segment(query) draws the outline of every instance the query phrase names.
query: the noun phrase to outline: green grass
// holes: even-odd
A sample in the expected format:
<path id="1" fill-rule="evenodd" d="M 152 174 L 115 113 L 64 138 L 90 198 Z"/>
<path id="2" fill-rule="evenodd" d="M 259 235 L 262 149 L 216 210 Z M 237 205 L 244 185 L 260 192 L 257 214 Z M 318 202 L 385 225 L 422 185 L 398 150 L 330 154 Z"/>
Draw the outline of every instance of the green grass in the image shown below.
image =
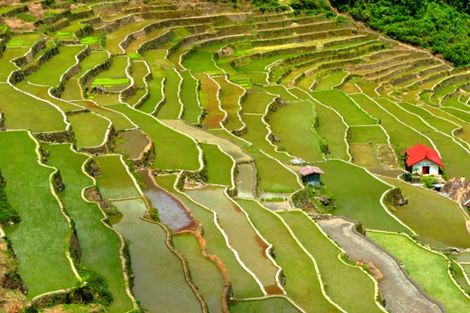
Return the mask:
<path id="1" fill-rule="evenodd" d="M 238 101 L 244 92 L 244 90 L 239 86 L 232 83 L 228 82 L 225 76 L 214 77 L 214 79 L 221 87 L 220 91 L 221 105 L 222 109 L 227 113 L 227 117 L 224 123 L 224 127 L 230 131 L 239 129 L 243 127 L 243 125 L 240 120 L 238 113 L 241 109 Z"/>
<path id="2" fill-rule="evenodd" d="M 167 235 L 162 226 L 144 221 L 140 218 L 146 210 L 145 202 L 141 199 L 118 201 L 113 203 L 123 215 L 122 220 L 113 226 L 118 231 L 129 241 L 129 249 L 134 277 L 134 284 L 133 291 L 136 297 L 145 308 L 153 312 L 159 311 L 166 312 L 200 312 L 200 305 L 185 279 L 183 268 L 180 259 L 170 251 L 166 243 Z"/>
<path id="3" fill-rule="evenodd" d="M 137 31 L 141 29 L 145 26 L 155 21 L 154 20 L 148 19 L 136 22 L 135 22 L 120 26 L 116 31 L 110 32 L 106 34 L 106 46 L 107 50 L 109 50 L 111 54 L 119 54 L 123 53 L 123 52 L 119 45 L 121 41 L 123 41 L 128 34 Z"/>
<path id="4" fill-rule="evenodd" d="M 6 49 L 0 58 L 0 81 L 5 82 L 12 71 L 17 69 L 16 65 L 15 65 L 10 61 L 23 55 L 38 41 L 42 38 L 38 33 L 28 33 L 26 34 L 16 35 L 11 38 L 6 44 Z M 0 33 L 1 31 L 1 23 L 0 25 Z"/>
<path id="5" fill-rule="evenodd" d="M 183 109 L 184 109 L 182 118 L 186 121 L 193 124 L 197 124 L 202 113 L 201 107 L 198 102 L 198 97 L 197 86 L 198 82 L 192 77 L 190 71 L 182 71 L 180 73 L 183 78 L 180 93 L 181 102 L 183 103 Z"/>
<path id="6" fill-rule="evenodd" d="M 110 107 L 122 113 L 127 116 L 143 130 L 152 140 L 155 146 L 156 157 L 152 168 L 167 169 L 180 169 L 195 170 L 199 168 L 199 162 L 198 158 L 199 152 L 197 149 L 196 144 L 193 140 L 165 126 L 154 118 L 148 115 L 124 105 L 115 105 Z"/>
<path id="7" fill-rule="evenodd" d="M 284 297 L 272 297 L 270 298 L 255 300 L 235 302 L 231 304 L 230 308 L 230 312 L 237 313 L 256 313 L 260 312 L 281 313 L 295 313 L 302 312 L 298 309 Z"/>
<path id="8" fill-rule="evenodd" d="M 118 91 L 124 89 L 130 82 L 125 72 L 128 65 L 128 60 L 127 56 L 119 56 L 114 58 L 113 56 L 111 66 L 106 70 L 101 72 L 96 76 L 92 82 L 92 86 L 102 85 L 114 91 Z"/>
<path id="9" fill-rule="evenodd" d="M 74 222 L 80 244 L 80 250 L 81 254 L 80 265 L 85 268 L 99 273 L 105 278 L 114 299 L 109 309 L 110 312 L 121 312 L 131 310 L 133 305 L 126 291 L 125 279 L 122 270 L 120 251 L 121 247 L 121 242 L 117 234 L 104 225 L 101 221 L 104 217 L 95 203 L 89 203 L 84 201 L 81 195 L 83 189 L 93 184 L 92 179 L 85 175 L 82 171 L 82 165 L 89 158 L 83 154 L 77 154 L 70 149 L 70 145 L 48 145 L 44 148 L 51 153 L 48 158 L 48 164 L 60 169 L 61 175 L 66 188 L 59 196 L 63 202 Z"/>
<path id="10" fill-rule="evenodd" d="M 293 192 L 300 188 L 296 175 L 280 165 L 277 161 L 267 156 L 255 148 L 253 147 L 246 147 L 245 150 L 254 158 L 258 177 L 258 189 L 262 192 L 284 193 Z"/>
<path id="11" fill-rule="evenodd" d="M 64 118 L 57 109 L 53 107 L 48 103 L 37 99 L 22 93 L 16 90 L 8 84 L 0 84 L 0 93 L 2 96 L 2 100 L 0 103 L 0 109 L 5 115 L 5 124 L 8 129 L 28 129 L 34 132 L 48 132 L 65 130 L 66 126 L 64 120 Z"/>
<path id="12" fill-rule="evenodd" d="M 345 140 L 346 128 L 342 121 L 340 116 L 332 110 L 328 108 L 321 105 L 316 105 L 315 108 L 318 118 L 317 132 L 320 136 L 325 139 L 328 145 L 328 153 L 327 157 L 332 158 L 337 158 L 345 160 L 349 160 L 349 156 L 347 152 L 347 145 Z M 331 127 L 332 124 L 335 127 Z"/>
<path id="13" fill-rule="evenodd" d="M 76 74 L 69 80 L 65 84 L 65 89 L 61 96 L 62 99 L 71 100 L 77 100 L 82 99 L 82 92 L 79 85 L 79 78 L 84 74 L 96 66 L 105 62 L 109 55 L 104 51 L 94 51 L 84 59 L 80 64 L 80 71 Z"/>
<path id="14" fill-rule="evenodd" d="M 430 112 L 422 107 L 414 105 L 409 103 L 404 102 L 399 104 L 400 106 L 411 112 L 419 115 L 422 117 L 430 124 L 434 127 L 450 135 L 452 135 L 453 130 L 458 127 L 456 125 L 448 121 L 431 114 Z"/>
<path id="15" fill-rule="evenodd" d="M 228 272 L 233 292 L 236 298 L 245 298 L 262 296 L 261 290 L 253 278 L 241 265 L 237 260 L 233 251 L 226 245 L 226 240 L 214 221 L 214 213 L 196 204 L 187 197 L 174 189 L 174 183 L 177 177 L 173 175 L 167 175 L 165 176 L 157 176 L 156 180 L 159 185 L 175 196 L 189 208 L 193 216 L 203 225 L 204 231 L 204 238 L 206 242 L 206 247 L 209 253 L 216 255 L 224 264 Z"/>
<path id="16" fill-rule="evenodd" d="M 98 44 L 101 40 L 99 36 L 87 36 L 80 39 L 80 43 L 84 45 L 93 45 Z"/>
<path id="17" fill-rule="evenodd" d="M 48 61 L 43 64 L 38 70 L 26 78 L 32 83 L 36 84 L 45 85 L 53 87 L 57 86 L 60 82 L 61 76 L 72 66 L 76 63 L 75 57 L 78 53 L 84 49 L 84 46 L 79 45 L 75 46 L 59 46 L 59 54 L 55 55 Z"/>
<path id="18" fill-rule="evenodd" d="M 402 207 L 397 207 L 393 212 L 394 214 L 413 229 L 419 235 L 419 239 L 424 242 L 439 248 L 451 246 L 463 248 L 470 248 L 470 239 L 466 230 L 465 223 L 466 219 L 461 209 L 457 203 L 432 191 L 412 186 L 398 179 L 383 178 L 389 183 L 401 189 L 404 195 L 408 200 L 408 204 Z"/>
<path id="19" fill-rule="evenodd" d="M 318 161 L 322 159 L 322 154 L 320 148 L 320 139 L 314 128 L 315 120 L 315 115 L 314 107 L 310 101 L 302 101 L 298 102 L 290 102 L 287 106 L 279 108 L 270 115 L 269 121 L 273 133 L 280 141 L 275 143 L 281 151 L 286 151 L 293 155 L 301 158 L 307 161 L 312 162 Z"/>
<path id="20" fill-rule="evenodd" d="M 243 113 L 253 113 L 264 114 L 268 105 L 272 102 L 275 97 L 266 92 L 262 90 L 253 88 L 254 89 L 249 89 L 246 97 L 242 103 Z"/>
<path id="21" fill-rule="evenodd" d="M 339 85 L 348 74 L 343 70 L 341 70 L 337 71 L 329 72 L 319 78 L 317 83 L 314 88 L 315 91 L 327 90 L 332 88 L 335 86 Z"/>
<path id="22" fill-rule="evenodd" d="M 124 115 L 109 108 L 107 108 L 97 105 L 91 101 L 86 100 L 79 102 L 75 102 L 77 103 L 93 112 L 103 116 L 109 119 L 112 123 L 115 129 L 118 131 L 134 128 L 136 127 Z"/>
<path id="23" fill-rule="evenodd" d="M 363 169 L 345 162 L 336 160 L 329 160 L 329 161 L 318 164 L 325 173 L 322 177 L 322 181 L 333 194 L 337 208 L 334 214 L 347 217 L 360 222 L 367 228 L 390 231 L 407 232 L 406 228 L 387 213 L 380 203 L 380 199 L 383 193 L 391 188 L 373 177 Z"/>
<path id="24" fill-rule="evenodd" d="M 280 215 L 287 223 L 301 243 L 314 258 L 317 263 L 321 276 L 326 287 L 326 292 L 332 299 L 336 303 L 348 312 L 382 312 L 375 300 L 375 288 L 373 279 L 358 267 L 346 264 L 340 260 L 342 251 L 329 240 L 325 236 L 317 225 L 306 215 L 299 211 L 293 211 L 289 212 L 282 212 Z M 360 303 L 357 299 L 361 299 Z"/>
<path id="25" fill-rule="evenodd" d="M 185 192 L 195 201 L 211 209 L 216 213 L 219 224 L 227 236 L 231 246 L 237 251 L 240 258 L 244 263 L 256 276 L 260 282 L 266 289 L 276 284 L 275 278 L 277 269 L 271 261 L 265 254 L 266 245 L 250 224 L 246 216 L 236 204 L 230 201 L 224 193 L 222 188 L 211 187 L 206 189 L 189 190 Z"/>
<path id="26" fill-rule="evenodd" d="M 222 312 L 222 304 L 221 306 L 224 286 L 224 281 L 221 272 L 214 262 L 207 257 L 203 256 L 197 239 L 191 233 L 186 233 L 172 237 L 175 246 L 184 256 L 188 263 L 192 281 L 197 286 L 198 290 L 206 302 L 211 313 L 214 312 Z"/>
<path id="27" fill-rule="evenodd" d="M 13 225 L 7 225 L 3 228 L 11 242 L 19 263 L 19 273 L 28 288 L 28 297 L 32 298 L 46 292 L 72 287 L 76 284 L 77 280 L 72 271 L 71 264 L 66 257 L 67 241 L 70 235 L 70 230 L 62 213 L 57 199 L 52 195 L 49 179 L 54 170 L 38 165 L 39 156 L 36 154 L 37 144 L 28 136 L 27 132 L 0 132 L 0 144 L 2 152 L 0 154 L 0 166 L 3 176 L 7 182 L 4 188 L 11 206 L 19 213 L 21 220 L 19 224 Z"/>
<path id="28" fill-rule="evenodd" d="M 290 93 L 289 92 L 285 86 L 281 85 L 270 85 L 268 86 L 263 86 L 262 89 L 272 94 L 277 95 L 284 101 L 293 101 L 298 100 L 296 96 Z"/>
<path id="29" fill-rule="evenodd" d="M 336 90 L 329 90 L 325 91 L 313 92 L 312 95 L 319 101 L 333 108 L 339 112 L 344 118 L 347 124 L 351 126 L 356 125 L 372 125 L 377 123 L 374 119 L 370 117 L 363 111 L 345 94 L 340 91 Z"/>
<path id="30" fill-rule="evenodd" d="M 456 117 L 466 122 L 466 123 L 470 123 L 470 114 L 467 112 L 461 111 L 451 107 L 443 107 L 442 109 L 447 112 Z"/>
<path id="31" fill-rule="evenodd" d="M 448 273 L 448 259 L 440 255 L 431 252 L 419 246 L 409 238 L 402 235 L 381 233 L 377 232 L 368 232 L 368 236 L 401 262 L 412 279 L 431 297 L 440 302 L 449 313 L 458 312 L 466 312 L 470 310 L 470 303 L 469 298 L 464 296 L 463 292 L 454 283 Z"/>
<path id="32" fill-rule="evenodd" d="M 390 114 L 376 104 L 373 100 L 362 94 L 359 94 L 351 96 L 361 107 L 374 117 L 380 120 L 381 124 L 385 129 L 389 135 L 396 152 L 401 153 L 405 148 L 410 147 L 418 143 L 422 143 L 426 145 L 430 146 L 430 142 L 425 137 L 400 123 Z"/>
<path id="33" fill-rule="evenodd" d="M 372 126 L 368 127 L 350 127 L 351 136 L 350 143 L 366 143 L 383 144 L 387 144 L 387 139 L 386 135 L 383 130 L 380 126 Z"/>
<path id="34" fill-rule="evenodd" d="M 164 89 L 165 101 L 160 104 L 158 110 L 157 117 L 161 119 L 176 119 L 179 117 L 181 110 L 181 105 L 178 94 L 179 86 L 181 80 L 178 74 L 175 69 L 171 68 L 162 70 L 165 78 L 166 78 Z"/>
<path id="35" fill-rule="evenodd" d="M 119 155 L 105 155 L 94 157 L 100 171 L 100 175 L 96 178 L 98 187 L 105 198 L 109 200 L 139 197 L 140 195 L 132 179 L 123 164 Z"/>
<path id="36" fill-rule="evenodd" d="M 194 73 L 215 74 L 223 74 L 220 69 L 216 67 L 216 66 L 212 60 L 212 55 L 218 50 L 226 44 L 224 43 L 217 43 L 209 46 L 201 47 L 196 50 L 192 52 L 184 58 L 182 63 L 184 67 L 190 70 Z"/>
<path id="37" fill-rule="evenodd" d="M 35 96 L 40 98 L 55 105 L 62 111 L 66 113 L 72 111 L 79 109 L 79 106 L 67 101 L 51 96 L 49 92 L 50 87 L 48 86 L 30 85 L 26 80 L 21 82 L 14 85 L 21 90 Z"/>
<path id="38" fill-rule="evenodd" d="M 78 148 L 99 146 L 104 142 L 107 131 L 109 125 L 109 121 L 93 113 L 89 112 L 83 112 L 85 113 L 74 114 L 68 116 L 68 121 L 72 124 L 72 128 L 76 139 L 76 144 Z M 91 124 L 94 127 L 90 127 Z"/>
<path id="39" fill-rule="evenodd" d="M 243 115 L 243 121 L 247 127 L 247 132 L 240 137 L 250 142 L 257 148 L 264 151 L 264 152 L 273 157 L 282 161 L 286 161 L 290 159 L 290 157 L 284 153 L 276 151 L 274 146 L 270 143 L 266 137 L 268 135 L 268 131 L 267 127 L 262 120 L 262 116 L 258 115 Z"/>
<path id="40" fill-rule="evenodd" d="M 227 155 L 223 153 L 217 145 L 205 144 L 201 144 L 204 155 L 207 174 L 207 182 L 211 184 L 215 184 L 227 186 L 231 187 L 232 183 L 232 174 L 233 160 Z"/>
<path id="41" fill-rule="evenodd" d="M 149 80 L 148 83 L 148 88 L 149 96 L 139 107 L 138 105 L 138 109 L 146 113 L 150 113 L 154 111 L 158 103 L 163 99 L 162 89 L 161 87 L 163 82 L 163 77 L 153 77 L 153 79 Z"/>
<path id="42" fill-rule="evenodd" d="M 286 284 L 284 287 L 290 297 L 307 312 L 336 312 L 335 307 L 330 303 L 326 299 L 322 294 L 320 284 L 314 264 L 291 235 L 288 228 L 276 214 L 264 208 L 256 202 L 251 200 L 243 200 L 239 199 L 237 201 L 249 215 L 251 220 L 260 233 L 274 246 L 277 263 L 283 268 L 283 272 L 286 278 Z"/>

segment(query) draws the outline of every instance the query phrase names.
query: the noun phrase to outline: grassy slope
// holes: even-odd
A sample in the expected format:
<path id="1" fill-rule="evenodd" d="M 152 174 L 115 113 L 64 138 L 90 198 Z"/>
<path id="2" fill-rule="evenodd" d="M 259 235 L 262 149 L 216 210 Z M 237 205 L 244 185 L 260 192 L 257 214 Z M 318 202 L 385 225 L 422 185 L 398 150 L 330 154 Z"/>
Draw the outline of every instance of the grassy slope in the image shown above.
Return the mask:
<path id="1" fill-rule="evenodd" d="M 403 264 L 411 278 L 419 284 L 427 294 L 441 303 L 449 313 L 469 312 L 470 308 L 470 302 L 468 297 L 465 297 L 452 280 L 448 273 L 448 260 L 442 256 L 433 253 L 417 245 L 410 239 L 402 235 L 381 233 L 377 232 L 369 232 L 368 236 L 396 258 Z"/>
<path id="2" fill-rule="evenodd" d="M 72 270 L 71 265 L 65 254 L 66 247 L 65 242 L 69 235 L 69 229 L 66 221 L 60 210 L 59 203 L 51 193 L 49 178 L 53 171 L 38 164 L 38 156 L 36 152 L 36 143 L 30 138 L 26 132 L 0 132 L 0 144 L 2 152 L 0 156 L 0 166 L 3 176 L 7 182 L 5 189 L 8 199 L 13 208 L 18 212 L 22 220 L 19 224 L 4 228 L 11 242 L 19 261 L 19 273 L 28 287 L 28 297 L 32 298 L 42 293 L 71 287 L 77 282 Z"/>
<path id="3" fill-rule="evenodd" d="M 317 225 L 307 216 L 299 211 L 294 211 L 290 212 L 284 212 L 279 215 L 284 219 L 305 248 L 314 257 L 316 261 L 328 294 L 332 299 L 348 312 L 382 312 L 375 301 L 375 288 L 373 280 L 357 267 L 346 264 L 340 260 L 341 250 L 328 240 Z M 355 299 L 361 299 L 360 303 Z M 345 280 L 349 284 L 344 284 Z"/>
<path id="4" fill-rule="evenodd" d="M 337 110 L 345 119 L 347 124 L 351 126 L 356 125 L 371 125 L 376 124 L 376 121 L 370 117 L 349 99 L 349 97 L 343 93 L 337 90 L 328 90 L 326 91 L 321 91 L 312 93 L 313 97 L 314 97 L 319 101 Z"/>
<path id="5" fill-rule="evenodd" d="M 322 154 L 320 150 L 320 139 L 314 128 L 315 120 L 315 114 L 313 104 L 309 101 L 303 101 L 299 102 L 290 102 L 287 106 L 279 108 L 270 116 L 269 121 L 274 135 L 279 138 L 279 142 L 274 143 L 281 149 L 287 151 L 293 155 L 310 162 L 320 161 L 322 158 Z"/>
<path id="6" fill-rule="evenodd" d="M 124 105 L 114 105 L 112 108 L 126 115 L 144 131 L 153 140 L 155 147 L 156 157 L 152 167 L 162 169 L 183 169 L 194 170 L 199 168 L 198 151 L 194 142 L 189 138 L 165 126 L 150 116 L 138 111 L 134 110 Z"/>
<path id="7" fill-rule="evenodd" d="M 59 195 L 75 223 L 81 252 L 81 264 L 84 268 L 98 272 L 105 278 L 114 299 L 109 309 L 110 312 L 119 312 L 128 311 L 134 307 L 125 289 L 126 287 L 124 277 L 122 270 L 120 252 L 121 246 L 121 242 L 116 234 L 104 225 L 101 221 L 104 217 L 96 204 L 85 202 L 81 196 L 83 188 L 92 185 L 93 181 L 82 172 L 82 165 L 89 158 L 85 155 L 76 153 L 71 150 L 69 145 L 48 145 L 44 148 L 50 152 L 48 159 L 50 165 L 60 169 L 63 181 L 67 188 Z"/>
<path id="8" fill-rule="evenodd" d="M 453 246 L 463 248 L 470 248 L 470 239 L 466 230 L 465 225 L 466 218 L 458 204 L 432 191 L 412 186 L 398 179 L 383 178 L 389 183 L 401 189 L 404 195 L 408 200 L 408 204 L 402 207 L 398 207 L 393 213 L 404 222 L 417 232 L 421 240 L 432 245 L 439 247 Z"/>
<path id="9" fill-rule="evenodd" d="M 39 70 L 28 76 L 27 80 L 31 82 L 36 84 L 47 85 L 53 87 L 58 85 L 61 77 L 70 67 L 76 63 L 75 57 L 78 53 L 84 49 L 84 46 L 63 46 L 59 47 L 59 54 L 54 56 L 40 67 Z"/>
<path id="10" fill-rule="evenodd" d="M 60 112 L 46 102 L 33 98 L 17 91 L 7 84 L 0 84 L 0 93 L 2 97 L 2 101 L 0 103 L 0 109 L 5 115 L 5 124 L 8 129 L 28 129 L 34 132 L 60 131 L 65 129 L 64 119 Z M 24 113 L 28 111 L 28 115 Z"/>
<path id="11" fill-rule="evenodd" d="M 207 173 L 208 183 L 221 185 L 228 186 L 232 186 L 232 171 L 233 161 L 230 157 L 225 154 L 215 145 L 205 144 L 201 144 L 204 155 L 206 162 L 205 167 L 206 165 Z"/>
<path id="12" fill-rule="evenodd" d="M 104 142 L 109 123 L 109 121 L 95 114 L 88 112 L 84 112 L 86 113 L 75 114 L 68 116 L 68 121 L 72 124 L 72 128 L 75 136 L 76 142 L 78 148 L 87 147 L 99 146 Z M 90 127 L 91 124 L 94 127 Z"/>
<path id="13" fill-rule="evenodd" d="M 406 231 L 406 228 L 387 213 L 380 203 L 380 198 L 385 191 L 391 188 L 373 177 L 364 170 L 348 163 L 336 160 L 319 163 L 319 165 L 325 173 L 322 177 L 322 180 L 333 194 L 335 199 L 337 208 L 334 213 L 338 215 L 342 215 L 361 222 L 368 228 L 392 231 Z"/>
<path id="14" fill-rule="evenodd" d="M 336 312 L 335 307 L 325 299 L 321 293 L 320 284 L 314 264 L 289 233 L 288 229 L 275 214 L 262 207 L 255 201 L 238 199 L 237 201 L 249 215 L 251 220 L 260 232 L 268 241 L 272 243 L 275 249 L 276 258 L 276 262 L 283 268 L 283 272 L 286 278 L 286 284 L 284 287 L 290 297 L 307 312 Z"/>
<path id="15" fill-rule="evenodd" d="M 106 155 L 104 156 L 98 156 L 94 157 L 100 171 L 100 175 L 96 178 L 98 187 L 105 198 L 109 200 L 116 199 L 139 197 L 140 195 L 135 186 L 134 183 L 121 162 L 121 157 L 117 155 Z"/>

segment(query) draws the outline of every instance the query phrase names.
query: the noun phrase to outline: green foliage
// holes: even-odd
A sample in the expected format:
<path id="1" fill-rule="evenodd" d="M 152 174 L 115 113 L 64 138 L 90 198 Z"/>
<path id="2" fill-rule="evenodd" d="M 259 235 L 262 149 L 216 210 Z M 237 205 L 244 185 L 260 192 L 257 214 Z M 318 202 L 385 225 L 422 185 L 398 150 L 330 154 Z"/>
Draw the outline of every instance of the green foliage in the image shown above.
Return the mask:
<path id="1" fill-rule="evenodd" d="M 313 209 L 319 213 L 330 213 L 335 210 L 336 207 L 333 194 L 323 185 L 319 186 L 312 186 L 308 185 L 302 190 L 294 194 L 292 197 L 293 202 L 296 207 L 301 208 L 309 210 Z"/>
<path id="2" fill-rule="evenodd" d="M 77 288 L 75 292 L 80 293 L 80 296 L 84 298 L 85 302 L 91 301 L 105 305 L 109 305 L 113 301 L 113 297 L 111 293 L 108 288 L 108 285 L 105 279 L 99 274 L 93 271 L 85 269 L 80 269 L 80 275 L 86 282 L 86 286 L 79 288 Z M 91 296 L 86 296 L 89 294 Z"/>
<path id="3" fill-rule="evenodd" d="M 328 3 L 328 1 L 324 0 L 293 0 L 290 4 L 291 7 L 297 12 L 302 11 L 311 12 L 315 12 L 330 11 L 331 9 Z"/>
<path id="4" fill-rule="evenodd" d="M 15 16 L 16 17 L 26 22 L 30 22 L 33 23 L 37 21 L 36 17 L 33 16 L 33 15 L 26 13 L 20 13 Z"/>
<path id="5" fill-rule="evenodd" d="M 281 5 L 278 0 L 252 0 L 252 4 L 258 8 L 263 12 L 268 11 L 282 11 L 287 9 L 286 5 Z"/>
<path id="6" fill-rule="evenodd" d="M 3 188 L 2 183 L 2 178 L 0 174 L 0 224 L 12 223 L 16 223 L 20 222 L 20 217 L 18 213 L 13 209 L 8 201 L 7 196 Z"/>
<path id="7" fill-rule="evenodd" d="M 420 182 L 427 188 L 431 188 L 437 183 L 437 179 L 435 177 L 431 176 L 423 176 L 420 178 Z"/>
<path id="8" fill-rule="evenodd" d="M 431 0 L 345 0 L 331 0 L 332 4 L 340 9 L 349 13 L 356 19 L 363 21 L 367 25 L 396 39 L 420 46 L 429 50 L 436 54 L 441 54 L 457 66 L 470 65 L 470 42 L 467 37 L 470 31 L 468 8 L 462 1 L 452 0 L 447 1 Z"/>

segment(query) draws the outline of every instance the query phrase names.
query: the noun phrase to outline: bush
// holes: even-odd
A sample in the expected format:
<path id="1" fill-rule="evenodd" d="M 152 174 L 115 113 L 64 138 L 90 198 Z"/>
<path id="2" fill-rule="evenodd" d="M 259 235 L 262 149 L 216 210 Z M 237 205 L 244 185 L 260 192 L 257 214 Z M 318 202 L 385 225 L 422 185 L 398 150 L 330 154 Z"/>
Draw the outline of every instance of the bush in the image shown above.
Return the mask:
<path id="1" fill-rule="evenodd" d="M 423 176 L 420 178 L 420 182 L 427 188 L 432 188 L 437 182 L 437 178 L 433 176 Z"/>
<path id="2" fill-rule="evenodd" d="M 429 50 L 433 53 L 442 55 L 456 66 L 462 66 L 470 64 L 470 43 L 468 36 L 470 29 L 468 6 L 457 0 L 448 0 L 449 5 L 440 0 L 334 0 L 330 2 L 340 10 L 347 12 L 356 19 L 362 21 L 368 26 L 398 40 L 421 46 Z"/>
<path id="3" fill-rule="evenodd" d="M 0 224 L 12 223 L 16 223 L 20 222 L 20 217 L 18 213 L 13 209 L 8 201 L 7 196 L 2 186 L 0 184 Z"/>

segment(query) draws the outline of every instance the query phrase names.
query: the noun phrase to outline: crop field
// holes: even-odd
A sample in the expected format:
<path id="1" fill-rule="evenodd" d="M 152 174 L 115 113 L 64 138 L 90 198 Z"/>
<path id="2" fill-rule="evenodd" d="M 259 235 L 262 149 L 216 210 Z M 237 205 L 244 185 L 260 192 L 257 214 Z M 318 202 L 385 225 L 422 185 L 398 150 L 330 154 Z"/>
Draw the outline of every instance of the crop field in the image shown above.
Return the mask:
<path id="1" fill-rule="evenodd" d="M 356 18 L 395 10 L 378 10 L 387 3 L 399 5 L 397 1 L 273 0 L 206 1 L 146 0 L 58 1 L 0 1 L 0 312 L 72 312 L 331 313 L 408 312 L 457 313 L 470 311 L 470 207 L 470 67 L 461 59 L 452 65 L 446 51 L 425 49 L 411 39 L 406 43 L 395 40 L 404 30 L 397 27 L 380 34 L 378 25 L 357 23 Z M 359 4 L 379 6 L 366 12 Z M 456 1 L 444 1 L 438 5 L 454 6 Z M 346 15 L 341 6 L 355 6 Z"/>

